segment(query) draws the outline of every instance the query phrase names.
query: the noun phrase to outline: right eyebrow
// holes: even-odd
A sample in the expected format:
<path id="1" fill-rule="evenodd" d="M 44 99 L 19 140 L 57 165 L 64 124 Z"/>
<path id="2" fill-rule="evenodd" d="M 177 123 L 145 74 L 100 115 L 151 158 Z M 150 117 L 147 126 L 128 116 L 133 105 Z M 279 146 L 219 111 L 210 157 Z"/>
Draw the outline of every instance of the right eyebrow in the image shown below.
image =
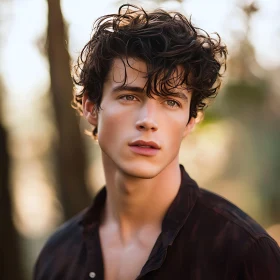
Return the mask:
<path id="1" fill-rule="evenodd" d="M 117 93 L 115 92 L 126 91 L 135 92 L 139 93 L 143 93 L 146 91 L 141 87 L 135 86 L 121 85 L 119 86 L 113 87 L 113 88 L 112 92 Z"/>

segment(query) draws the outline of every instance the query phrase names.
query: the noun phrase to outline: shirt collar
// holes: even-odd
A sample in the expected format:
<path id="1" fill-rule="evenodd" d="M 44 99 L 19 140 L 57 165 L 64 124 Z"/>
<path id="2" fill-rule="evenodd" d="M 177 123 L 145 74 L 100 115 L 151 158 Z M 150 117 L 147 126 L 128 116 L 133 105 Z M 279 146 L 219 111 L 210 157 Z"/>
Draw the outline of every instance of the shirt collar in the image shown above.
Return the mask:
<path id="1" fill-rule="evenodd" d="M 198 196 L 198 191 L 199 189 L 197 183 L 192 179 L 190 177 L 182 165 L 180 165 L 181 175 L 181 184 L 178 192 L 176 196 L 168 210 L 163 221 L 162 226 L 162 231 L 163 235 L 162 237 L 164 248 L 172 244 L 174 240 L 178 233 L 185 223 L 194 206 Z"/>
<path id="2" fill-rule="evenodd" d="M 86 208 L 84 213 L 81 217 L 79 224 L 85 228 L 93 228 L 99 224 L 103 207 L 104 207 L 107 194 L 106 187 L 103 187 L 96 195 L 91 206 Z"/>

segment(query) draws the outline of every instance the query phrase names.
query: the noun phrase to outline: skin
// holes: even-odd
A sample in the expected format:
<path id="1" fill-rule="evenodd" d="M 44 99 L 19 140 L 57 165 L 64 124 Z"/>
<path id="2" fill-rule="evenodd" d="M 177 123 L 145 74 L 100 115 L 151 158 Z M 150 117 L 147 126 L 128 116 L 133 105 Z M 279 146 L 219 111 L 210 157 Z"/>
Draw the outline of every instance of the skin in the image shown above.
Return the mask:
<path id="1" fill-rule="evenodd" d="M 191 98 L 191 92 L 181 87 L 176 88 L 175 92 L 182 94 L 184 98 L 178 97 L 163 97 L 148 98 L 143 89 L 146 82 L 146 63 L 130 57 L 129 63 L 134 69 L 122 63 L 121 59 L 115 59 L 104 85 L 100 112 L 94 111 L 95 104 L 89 100 L 85 93 L 83 100 L 83 107 L 84 115 L 90 124 L 98 127 L 98 141 L 101 149 L 107 189 L 107 197 L 101 224 L 99 230 L 105 270 L 105 279 L 135 279 L 140 272 L 147 259 L 156 240 L 161 231 L 161 224 L 167 210 L 177 194 L 180 184 L 181 178 L 179 166 L 179 151 L 182 140 L 191 132 L 195 125 L 195 119 L 191 118 L 188 123 Z M 137 140 L 154 141 L 161 147 L 156 154 L 152 156 L 140 155 L 133 151 L 128 144 Z M 127 74 L 126 88 L 120 88 L 124 79 L 125 67 Z M 178 66 L 179 73 L 183 70 Z"/>

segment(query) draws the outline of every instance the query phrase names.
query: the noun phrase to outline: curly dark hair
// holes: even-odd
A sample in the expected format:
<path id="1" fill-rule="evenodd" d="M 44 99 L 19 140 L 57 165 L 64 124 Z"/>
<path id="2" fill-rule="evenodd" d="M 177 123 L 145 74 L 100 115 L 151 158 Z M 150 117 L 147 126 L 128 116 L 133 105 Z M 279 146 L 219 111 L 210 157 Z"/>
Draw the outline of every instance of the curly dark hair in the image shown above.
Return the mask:
<path id="1" fill-rule="evenodd" d="M 192 91 L 192 96 L 190 108 L 190 117 L 197 117 L 198 111 L 202 111 L 207 105 L 207 99 L 216 97 L 221 84 L 221 69 L 223 65 L 226 70 L 227 47 L 221 43 L 221 38 L 216 32 L 213 38 L 205 30 L 195 27 L 186 17 L 179 13 L 169 13 L 160 9 L 148 13 L 142 8 L 128 4 L 120 6 L 118 13 L 103 16 L 96 20 L 91 38 L 82 51 L 75 67 L 75 73 L 74 82 L 77 86 L 81 86 L 81 90 L 73 97 L 73 107 L 82 113 L 82 99 L 85 92 L 88 94 L 88 98 L 95 103 L 96 109 L 100 111 L 104 82 L 115 58 L 119 58 L 130 66 L 128 62 L 129 57 L 140 59 L 147 63 L 147 80 L 145 88 L 147 96 L 157 95 L 162 96 L 171 95 L 170 86 L 186 85 L 188 89 Z M 178 66 L 183 67 L 183 73 L 174 85 L 174 78 L 171 82 L 171 77 L 174 77 L 174 73 L 178 74 Z M 97 127 L 93 132 L 94 137 L 97 133 Z"/>

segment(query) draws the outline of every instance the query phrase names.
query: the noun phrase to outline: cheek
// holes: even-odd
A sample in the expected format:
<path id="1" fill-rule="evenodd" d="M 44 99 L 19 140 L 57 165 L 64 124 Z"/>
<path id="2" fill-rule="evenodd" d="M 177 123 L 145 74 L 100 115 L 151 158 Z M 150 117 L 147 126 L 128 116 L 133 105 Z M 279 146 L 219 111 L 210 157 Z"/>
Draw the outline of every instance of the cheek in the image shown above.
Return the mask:
<path id="1" fill-rule="evenodd" d="M 175 150 L 173 151 L 178 151 L 180 147 L 182 140 L 183 140 L 186 129 L 187 124 L 187 120 L 185 120 L 185 116 L 181 116 L 181 118 L 179 118 L 173 119 L 172 124 L 173 125 L 169 124 L 169 126 L 167 134 L 167 138 L 166 140 L 168 141 L 170 149 Z"/>
<path id="2" fill-rule="evenodd" d="M 172 136 L 171 138 L 173 143 L 176 144 L 180 144 L 183 138 L 184 132 L 184 128 L 183 130 L 182 126 L 177 126 L 177 128 L 174 124 L 171 134 L 172 132 Z"/>
<path id="3" fill-rule="evenodd" d="M 172 118 L 170 118 L 170 124 L 169 126 L 171 131 L 172 129 L 173 134 L 176 134 L 177 136 L 176 138 L 180 139 L 179 135 L 183 135 L 184 132 L 187 125 L 187 116 L 185 114 L 181 114 L 181 115 L 176 116 Z"/>
<path id="4" fill-rule="evenodd" d="M 119 135 L 124 133 L 125 129 L 131 126 L 131 121 L 132 119 L 129 114 L 119 111 L 117 107 L 112 106 L 107 109 L 103 108 L 102 112 L 99 117 L 98 126 L 98 132 L 100 141 L 102 139 L 106 141 L 106 139 L 112 142 L 112 137 Z M 115 138 L 115 142 L 117 139 L 119 138 Z"/>

